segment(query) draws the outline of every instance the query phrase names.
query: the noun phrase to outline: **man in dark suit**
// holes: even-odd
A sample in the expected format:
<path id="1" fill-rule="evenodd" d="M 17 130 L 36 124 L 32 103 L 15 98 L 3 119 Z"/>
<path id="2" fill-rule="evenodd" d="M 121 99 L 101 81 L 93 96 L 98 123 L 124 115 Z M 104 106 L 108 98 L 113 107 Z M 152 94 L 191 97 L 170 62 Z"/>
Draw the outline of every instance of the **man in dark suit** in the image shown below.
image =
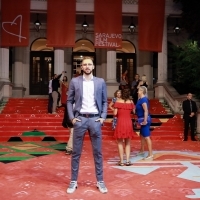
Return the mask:
<path id="1" fill-rule="evenodd" d="M 52 95 L 53 101 L 52 114 L 57 114 L 56 111 L 56 107 L 59 101 L 60 95 L 59 91 L 58 93 L 58 89 L 60 86 L 60 80 L 61 76 L 66 72 L 64 70 L 61 75 L 54 74 L 54 79 L 52 81 Z"/>
<path id="2" fill-rule="evenodd" d="M 183 101 L 182 106 L 184 113 L 183 117 L 184 119 L 184 137 L 183 141 L 187 141 L 188 137 L 188 130 L 190 124 L 191 134 L 191 139 L 192 141 L 196 141 L 194 133 L 196 119 L 197 107 L 196 102 L 192 100 L 192 95 L 193 94 L 189 93 L 187 95 L 187 100 Z"/>
<path id="3" fill-rule="evenodd" d="M 102 193 L 107 193 L 107 189 L 103 180 L 103 168 L 102 145 L 102 138 L 101 127 L 107 115 L 107 91 L 105 81 L 101 78 L 94 77 L 92 73 L 94 66 L 92 59 L 88 57 L 83 59 L 81 68 L 83 72 L 83 75 L 72 79 L 69 86 L 67 102 L 67 106 L 69 117 L 72 123 L 74 128 L 73 141 L 73 146 L 71 162 L 71 181 L 66 193 L 72 193 L 76 190 L 77 186 L 78 173 L 79 169 L 79 163 L 83 145 L 84 136 L 86 131 L 88 130 L 92 145 L 94 161 L 95 161 L 95 167 L 97 183 L 97 186 Z M 73 103 L 75 105 L 73 108 Z"/>
<path id="4" fill-rule="evenodd" d="M 139 74 L 136 74 L 135 76 L 135 80 L 132 82 L 131 87 L 131 92 L 132 90 L 131 94 L 135 105 L 136 105 L 138 99 L 138 95 L 137 91 L 138 93 L 138 88 L 137 88 L 139 84 L 140 80 L 140 78 Z"/>

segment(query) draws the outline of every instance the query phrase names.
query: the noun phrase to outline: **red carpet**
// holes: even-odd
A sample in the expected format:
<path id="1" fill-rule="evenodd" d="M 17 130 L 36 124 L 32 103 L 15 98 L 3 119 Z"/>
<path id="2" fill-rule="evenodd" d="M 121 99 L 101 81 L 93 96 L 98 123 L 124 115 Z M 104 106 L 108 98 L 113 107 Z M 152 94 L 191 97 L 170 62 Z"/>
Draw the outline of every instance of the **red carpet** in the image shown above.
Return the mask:
<path id="1" fill-rule="evenodd" d="M 47 114 L 47 109 L 48 99 L 37 99 L 15 98 L 10 98 L 5 107 L 0 115 L 1 124 L 0 125 L 0 141 L 4 142 L 11 141 L 59 141 L 66 142 L 68 139 L 68 129 L 62 127 L 63 112 L 63 108 L 59 108 L 56 115 Z M 160 102 L 156 99 L 150 99 L 150 112 L 152 116 L 152 140 L 182 140 L 183 130 L 183 121 L 179 115 L 174 116 L 172 115 L 167 115 L 165 109 Z M 103 136 L 104 140 L 108 139 L 112 139 L 113 132 L 111 128 L 111 120 L 107 120 L 102 128 Z M 34 130 L 45 133 L 42 135 L 34 134 L 27 136 L 24 135 L 24 132 L 33 132 Z M 112 119 L 112 112 L 108 107 L 108 117 Z M 170 119 L 163 123 L 160 118 L 168 118 Z M 136 118 L 137 117 L 131 114 L 132 118 Z M 140 139 L 136 136 L 134 140 Z M 108 99 L 108 103 L 111 101 Z"/>
<path id="2" fill-rule="evenodd" d="M 108 119 L 102 128 L 103 135 L 104 179 L 108 190 L 108 194 L 101 194 L 97 189 L 95 185 L 96 182 L 94 170 L 94 165 L 90 142 L 86 134 L 83 151 L 80 164 L 80 170 L 78 182 L 78 189 L 71 195 L 65 193 L 70 180 L 70 163 L 71 157 L 64 154 L 65 144 L 60 142 L 66 142 L 68 138 L 68 130 L 61 126 L 63 115 L 63 109 L 58 109 L 58 114 L 55 115 L 47 114 L 47 99 L 10 99 L 0 116 L 0 166 L 1 170 L 0 179 L 0 199 L 5 200 L 49 200 L 53 199 L 64 200 L 102 200 L 106 199 L 111 200 L 171 200 L 200 199 L 200 143 L 191 141 L 181 142 L 183 131 L 183 121 L 179 115 L 168 115 L 166 111 L 158 100 L 150 100 L 152 119 L 152 135 L 154 155 L 154 160 L 150 162 L 143 161 L 141 156 L 135 156 L 140 147 L 139 137 L 136 134 L 132 142 L 131 158 L 132 166 L 126 167 L 120 167 L 115 164 L 119 161 L 118 154 L 117 145 L 112 136 L 111 123 Z M 108 109 L 108 113 L 111 117 L 112 112 Z M 40 142 L 42 141 L 53 141 L 51 142 Z"/>
<path id="3" fill-rule="evenodd" d="M 85 141 L 80 166 L 80 170 L 78 182 L 79 186 L 75 193 L 71 194 L 65 193 L 70 180 L 70 156 L 65 155 L 64 152 L 58 152 L 54 154 L 34 158 L 23 161 L 15 162 L 6 164 L 0 163 L 1 170 L 0 181 L 0 192 L 2 200 L 14 200 L 18 199 L 25 200 L 49 200 L 53 199 L 64 200 L 106 200 L 104 199 L 119 200 L 123 199 L 130 200 L 169 200 L 200 199 L 199 189 L 200 191 L 200 142 L 182 142 L 164 141 L 160 142 L 154 141 L 153 145 L 155 160 L 150 162 L 146 162 L 142 161 L 142 157 L 136 157 L 136 153 L 139 148 L 139 141 L 132 141 L 132 154 L 131 158 L 133 165 L 129 167 L 119 167 L 115 165 L 118 160 L 117 146 L 114 140 L 107 140 L 103 142 L 104 168 L 104 177 L 108 192 L 107 194 L 102 194 L 96 189 L 95 184 L 94 165 L 91 150 L 90 141 Z M 2 143 L 3 146 L 9 143 Z"/>

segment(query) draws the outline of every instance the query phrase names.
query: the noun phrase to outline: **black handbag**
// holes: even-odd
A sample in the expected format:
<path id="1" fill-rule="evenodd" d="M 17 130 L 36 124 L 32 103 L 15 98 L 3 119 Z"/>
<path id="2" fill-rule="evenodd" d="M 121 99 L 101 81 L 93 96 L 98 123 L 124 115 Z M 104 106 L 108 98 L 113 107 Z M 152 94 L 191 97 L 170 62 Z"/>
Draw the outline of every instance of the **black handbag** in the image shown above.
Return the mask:
<path id="1" fill-rule="evenodd" d="M 140 129 L 141 126 L 139 125 L 137 120 L 135 119 L 133 119 L 132 122 L 133 126 L 133 130 L 137 130 Z"/>

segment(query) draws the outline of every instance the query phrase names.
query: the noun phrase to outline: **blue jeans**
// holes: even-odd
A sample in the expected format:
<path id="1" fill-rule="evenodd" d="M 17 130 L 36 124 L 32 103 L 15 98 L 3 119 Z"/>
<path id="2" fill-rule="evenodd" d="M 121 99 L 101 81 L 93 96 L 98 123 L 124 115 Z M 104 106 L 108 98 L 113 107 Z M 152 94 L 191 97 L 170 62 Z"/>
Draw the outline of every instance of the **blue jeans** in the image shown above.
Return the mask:
<path id="1" fill-rule="evenodd" d="M 95 167 L 96 177 L 97 181 L 103 181 L 103 168 L 102 147 L 102 141 L 101 124 L 99 121 L 97 122 L 94 121 L 100 117 L 85 118 L 87 117 L 78 116 L 78 118 L 82 121 L 80 122 L 77 121 L 74 125 L 73 144 L 73 149 L 71 163 L 71 181 L 77 181 L 79 168 L 79 164 L 80 158 L 82 151 L 83 144 L 85 133 L 88 129 L 92 145 L 94 161 L 95 163 Z"/>

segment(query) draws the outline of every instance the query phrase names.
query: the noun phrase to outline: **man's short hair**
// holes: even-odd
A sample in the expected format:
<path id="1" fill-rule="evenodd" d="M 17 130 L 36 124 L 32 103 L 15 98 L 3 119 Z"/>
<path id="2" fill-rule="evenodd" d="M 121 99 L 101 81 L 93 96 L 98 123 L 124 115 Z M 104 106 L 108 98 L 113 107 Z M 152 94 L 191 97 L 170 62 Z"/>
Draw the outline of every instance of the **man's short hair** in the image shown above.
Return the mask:
<path id="1" fill-rule="evenodd" d="M 91 60 L 94 65 L 92 57 L 86 56 L 88 57 L 83 57 L 82 61 L 81 65 L 82 64 L 84 60 L 89 59 Z"/>

